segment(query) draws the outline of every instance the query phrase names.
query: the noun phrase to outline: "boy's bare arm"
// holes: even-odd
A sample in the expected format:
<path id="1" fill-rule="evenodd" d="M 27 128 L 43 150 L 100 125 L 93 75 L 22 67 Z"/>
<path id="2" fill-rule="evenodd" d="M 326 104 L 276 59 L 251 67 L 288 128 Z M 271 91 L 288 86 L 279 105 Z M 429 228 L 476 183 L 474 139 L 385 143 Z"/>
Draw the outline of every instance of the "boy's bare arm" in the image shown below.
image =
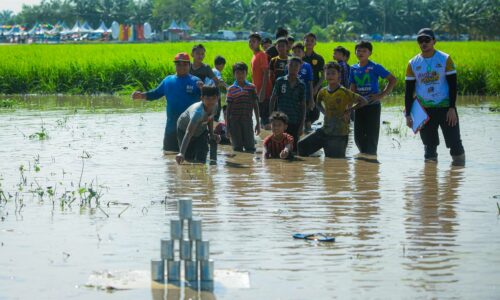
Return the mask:
<path id="1" fill-rule="evenodd" d="M 256 135 L 259 135 L 260 133 L 260 115 L 258 102 L 258 98 L 257 96 L 254 102 L 254 113 L 256 121 L 255 132 Z"/>
<path id="2" fill-rule="evenodd" d="M 179 164 L 183 162 L 186 151 L 190 141 L 194 133 L 197 124 L 190 121 L 184 136 L 180 147 L 180 151 L 176 158 L 176 160 Z"/>
<path id="3" fill-rule="evenodd" d="M 365 98 L 358 94 L 354 93 L 353 96 L 353 101 L 355 104 L 351 109 L 355 110 L 368 104 L 368 102 Z"/>
<path id="4" fill-rule="evenodd" d="M 321 87 L 323 82 L 325 79 L 324 71 L 321 71 L 320 74 L 319 80 L 315 87 L 314 88 L 314 93 L 317 93 Z"/>
<path id="5" fill-rule="evenodd" d="M 270 101 L 269 112 L 270 114 L 274 111 L 276 99 L 277 97 L 276 95 L 272 95 Z"/>

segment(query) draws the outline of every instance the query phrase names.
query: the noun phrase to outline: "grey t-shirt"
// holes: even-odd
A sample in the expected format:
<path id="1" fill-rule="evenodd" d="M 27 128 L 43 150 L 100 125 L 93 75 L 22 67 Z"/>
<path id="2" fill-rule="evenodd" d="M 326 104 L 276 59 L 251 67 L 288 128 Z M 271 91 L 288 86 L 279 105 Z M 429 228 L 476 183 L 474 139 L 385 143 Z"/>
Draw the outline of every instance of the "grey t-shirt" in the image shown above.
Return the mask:
<path id="1" fill-rule="evenodd" d="M 194 69 L 192 64 L 191 63 L 190 70 L 190 74 L 197 77 L 201 79 L 201 81 L 205 83 L 207 78 L 210 79 L 214 79 L 212 78 L 216 77 L 214 73 L 210 67 L 206 64 L 201 64 L 203 65 L 196 69 Z"/>
<path id="2" fill-rule="evenodd" d="M 195 130 L 193 136 L 197 137 L 204 133 L 207 129 L 207 125 L 210 120 L 213 120 L 214 116 L 217 111 L 217 106 L 215 106 L 212 112 L 207 112 L 204 110 L 204 106 L 202 101 L 200 101 L 191 105 L 188 109 L 181 114 L 177 122 L 177 128 L 185 132 L 188 127 L 191 121 L 195 126 Z"/>

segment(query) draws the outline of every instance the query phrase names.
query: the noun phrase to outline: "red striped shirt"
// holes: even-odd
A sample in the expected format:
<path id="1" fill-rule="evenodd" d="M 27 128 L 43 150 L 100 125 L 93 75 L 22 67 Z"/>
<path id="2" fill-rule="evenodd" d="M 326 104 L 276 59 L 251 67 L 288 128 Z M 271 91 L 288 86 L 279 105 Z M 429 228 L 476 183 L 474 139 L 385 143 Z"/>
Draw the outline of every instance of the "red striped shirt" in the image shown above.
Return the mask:
<path id="1" fill-rule="evenodd" d="M 280 158 L 280 154 L 283 149 L 284 149 L 286 145 L 290 145 L 290 151 L 293 151 L 293 144 L 294 140 L 292 136 L 286 133 L 282 133 L 282 139 L 278 141 L 271 135 L 265 138 L 263 144 L 266 150 L 266 157 L 269 158 Z"/>

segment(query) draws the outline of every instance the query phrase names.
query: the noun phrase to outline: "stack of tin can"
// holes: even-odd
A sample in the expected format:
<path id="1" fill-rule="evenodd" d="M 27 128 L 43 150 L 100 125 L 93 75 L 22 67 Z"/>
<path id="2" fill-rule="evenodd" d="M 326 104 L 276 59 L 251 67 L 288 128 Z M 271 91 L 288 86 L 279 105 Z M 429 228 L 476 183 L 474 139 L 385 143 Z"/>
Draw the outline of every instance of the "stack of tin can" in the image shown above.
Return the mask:
<path id="1" fill-rule="evenodd" d="M 159 282 L 165 282 L 165 269 L 167 274 L 166 282 L 179 286 L 183 278 L 193 289 L 212 290 L 213 286 L 214 262 L 209 257 L 209 242 L 202 239 L 202 224 L 201 219 L 192 217 L 192 200 L 188 199 L 180 199 L 178 202 L 178 208 L 179 218 L 170 220 L 170 239 L 161 239 L 161 260 L 151 260 L 151 272 L 152 280 Z"/>

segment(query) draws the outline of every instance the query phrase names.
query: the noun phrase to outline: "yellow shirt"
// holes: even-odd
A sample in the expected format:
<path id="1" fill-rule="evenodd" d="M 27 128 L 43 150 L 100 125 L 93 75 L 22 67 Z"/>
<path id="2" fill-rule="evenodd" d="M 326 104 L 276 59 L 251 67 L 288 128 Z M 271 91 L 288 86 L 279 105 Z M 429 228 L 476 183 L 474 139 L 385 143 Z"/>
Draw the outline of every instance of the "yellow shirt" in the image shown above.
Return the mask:
<path id="1" fill-rule="evenodd" d="M 323 106 L 325 112 L 323 130 L 325 134 L 335 136 L 345 136 L 349 134 L 349 119 L 346 121 L 344 117 L 346 110 L 353 106 L 356 97 L 361 97 L 342 86 L 332 92 L 330 92 L 327 87 L 322 88 L 317 95 L 317 103 Z"/>

